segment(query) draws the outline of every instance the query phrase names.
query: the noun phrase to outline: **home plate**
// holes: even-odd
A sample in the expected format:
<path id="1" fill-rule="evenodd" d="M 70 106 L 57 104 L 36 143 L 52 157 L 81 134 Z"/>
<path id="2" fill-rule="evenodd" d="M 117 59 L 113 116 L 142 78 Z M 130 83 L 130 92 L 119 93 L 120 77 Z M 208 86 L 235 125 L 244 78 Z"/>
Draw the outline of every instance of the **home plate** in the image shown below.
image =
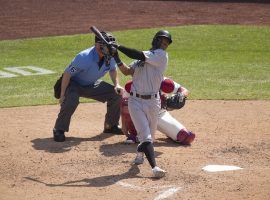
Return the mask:
<path id="1" fill-rule="evenodd" d="M 202 168 L 204 171 L 213 172 L 228 171 L 243 169 L 243 168 L 238 167 L 236 166 L 220 165 L 208 165 Z"/>

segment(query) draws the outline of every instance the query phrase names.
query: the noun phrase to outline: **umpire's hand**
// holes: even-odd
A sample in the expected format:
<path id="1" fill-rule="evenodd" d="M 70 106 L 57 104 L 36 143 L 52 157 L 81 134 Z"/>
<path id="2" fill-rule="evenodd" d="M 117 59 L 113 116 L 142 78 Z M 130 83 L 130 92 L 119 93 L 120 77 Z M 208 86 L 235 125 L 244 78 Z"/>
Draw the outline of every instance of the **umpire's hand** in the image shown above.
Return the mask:
<path id="1" fill-rule="evenodd" d="M 64 95 L 60 97 L 59 102 L 60 105 L 64 102 L 65 98 L 65 96 Z"/>
<path id="2" fill-rule="evenodd" d="M 124 91 L 123 87 L 122 87 L 118 84 L 117 84 L 114 89 L 115 89 L 115 91 L 117 94 L 122 96 Z"/>

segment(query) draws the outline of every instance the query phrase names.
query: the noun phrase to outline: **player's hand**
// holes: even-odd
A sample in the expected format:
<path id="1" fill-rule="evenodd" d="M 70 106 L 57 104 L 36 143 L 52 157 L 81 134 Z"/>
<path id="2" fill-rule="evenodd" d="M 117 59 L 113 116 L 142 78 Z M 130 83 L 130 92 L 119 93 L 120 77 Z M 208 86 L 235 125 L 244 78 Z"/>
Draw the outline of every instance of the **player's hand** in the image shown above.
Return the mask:
<path id="1" fill-rule="evenodd" d="M 116 57 L 115 56 L 117 53 L 118 55 L 117 50 L 116 48 L 112 46 L 108 46 L 108 48 L 109 52 L 112 57 Z"/>
<path id="2" fill-rule="evenodd" d="M 110 46 L 116 48 L 117 50 L 120 45 L 116 43 L 118 42 L 115 41 L 111 42 L 113 41 L 109 42 L 109 44 Z"/>
<path id="3" fill-rule="evenodd" d="M 61 105 L 64 101 L 65 100 L 65 96 L 63 95 L 62 95 L 59 100 L 59 104 Z"/>
<path id="4" fill-rule="evenodd" d="M 122 87 L 118 84 L 117 84 L 114 89 L 115 89 L 115 91 L 117 94 L 122 96 L 124 91 L 124 88 Z"/>
<path id="5" fill-rule="evenodd" d="M 189 93 L 189 92 L 186 88 L 182 87 L 180 87 L 178 91 L 178 93 L 182 93 L 185 97 L 188 97 Z"/>

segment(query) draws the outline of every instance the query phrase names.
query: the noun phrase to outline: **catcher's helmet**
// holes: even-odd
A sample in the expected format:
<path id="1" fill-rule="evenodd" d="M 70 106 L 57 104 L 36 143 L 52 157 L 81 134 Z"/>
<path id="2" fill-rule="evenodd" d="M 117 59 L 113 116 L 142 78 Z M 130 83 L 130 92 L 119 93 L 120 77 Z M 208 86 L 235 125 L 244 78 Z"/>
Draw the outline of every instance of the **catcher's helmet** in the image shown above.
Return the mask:
<path id="1" fill-rule="evenodd" d="M 174 82 L 170 79 L 166 79 L 162 81 L 161 86 L 160 88 L 162 92 L 167 93 L 168 93 L 168 94 L 173 92 L 175 88 Z"/>
<path id="2" fill-rule="evenodd" d="M 173 43 L 172 42 L 172 37 L 170 33 L 166 30 L 161 30 L 157 32 L 154 37 L 152 41 L 152 46 L 155 50 L 156 49 L 160 47 L 160 39 L 158 38 L 163 37 L 164 37 L 168 39 L 169 40 L 169 44 Z"/>
<path id="3" fill-rule="evenodd" d="M 107 42 L 117 43 L 116 42 L 116 40 L 114 36 L 110 33 L 103 31 L 101 31 L 102 36 L 104 37 Z M 99 38 L 96 36 L 95 37 L 95 43 L 103 43 L 103 41 Z"/>

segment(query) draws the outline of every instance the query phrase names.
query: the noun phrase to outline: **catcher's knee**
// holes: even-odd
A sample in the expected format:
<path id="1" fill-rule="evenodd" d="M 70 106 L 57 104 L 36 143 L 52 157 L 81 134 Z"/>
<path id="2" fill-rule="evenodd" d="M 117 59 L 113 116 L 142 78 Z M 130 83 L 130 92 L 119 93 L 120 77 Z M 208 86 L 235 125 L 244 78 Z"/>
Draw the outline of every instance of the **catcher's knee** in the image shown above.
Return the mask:
<path id="1" fill-rule="evenodd" d="M 186 129 L 182 129 L 182 131 L 181 129 L 177 135 L 177 142 L 179 142 L 181 144 L 186 145 L 190 145 L 193 141 L 195 138 L 195 134 L 193 132 L 185 130 Z"/>
<path id="2" fill-rule="evenodd" d="M 134 134 L 136 137 L 137 133 L 136 130 L 132 121 L 131 117 L 129 113 L 128 106 L 128 98 L 122 98 L 120 107 L 121 113 L 122 123 L 127 127 L 125 127 L 127 132 L 128 131 L 130 134 Z"/>

